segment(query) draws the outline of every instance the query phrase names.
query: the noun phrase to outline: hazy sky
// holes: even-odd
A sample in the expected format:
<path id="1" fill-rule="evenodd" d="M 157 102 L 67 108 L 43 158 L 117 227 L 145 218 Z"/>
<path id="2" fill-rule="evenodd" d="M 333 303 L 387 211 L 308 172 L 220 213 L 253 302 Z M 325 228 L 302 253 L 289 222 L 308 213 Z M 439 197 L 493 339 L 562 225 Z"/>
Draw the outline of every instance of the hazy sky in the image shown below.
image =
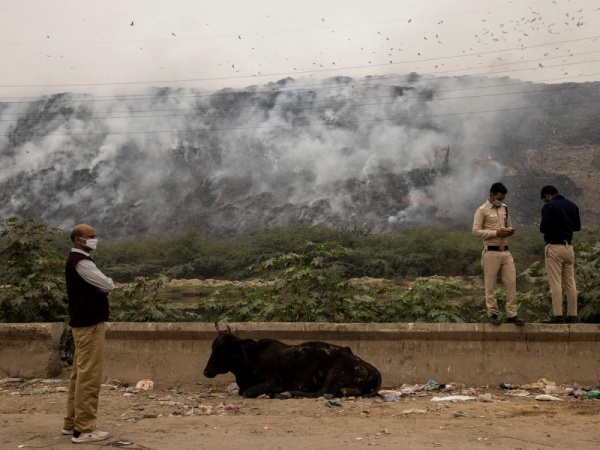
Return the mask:
<path id="1" fill-rule="evenodd" d="M 261 84 L 287 77 L 310 77 L 317 80 L 338 75 L 360 78 L 370 75 L 405 74 L 412 72 L 443 76 L 467 74 L 499 76 L 550 83 L 600 81 L 600 2 L 593 0 L 309 0 L 295 2 L 276 0 L 170 0 L 152 1 L 130 0 L 1 0 L 0 13 L 0 99 L 34 96 L 40 93 L 74 91 L 106 95 L 145 89 L 150 86 L 189 87 L 215 89 Z"/>

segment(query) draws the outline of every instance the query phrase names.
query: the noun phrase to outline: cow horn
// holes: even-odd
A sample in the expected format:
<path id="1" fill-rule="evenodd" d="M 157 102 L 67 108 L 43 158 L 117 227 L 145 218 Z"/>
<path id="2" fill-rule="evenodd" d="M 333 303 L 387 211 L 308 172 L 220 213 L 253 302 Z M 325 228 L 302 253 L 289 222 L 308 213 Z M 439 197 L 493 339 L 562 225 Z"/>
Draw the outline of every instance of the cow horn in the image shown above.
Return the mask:
<path id="1" fill-rule="evenodd" d="M 220 331 L 218 323 L 218 321 L 215 321 L 214 323 L 216 330 L 217 331 L 219 332 Z"/>
<path id="2" fill-rule="evenodd" d="M 229 333 L 232 333 L 231 328 L 230 329 L 229 325 L 227 325 L 227 330 L 228 328 Z"/>

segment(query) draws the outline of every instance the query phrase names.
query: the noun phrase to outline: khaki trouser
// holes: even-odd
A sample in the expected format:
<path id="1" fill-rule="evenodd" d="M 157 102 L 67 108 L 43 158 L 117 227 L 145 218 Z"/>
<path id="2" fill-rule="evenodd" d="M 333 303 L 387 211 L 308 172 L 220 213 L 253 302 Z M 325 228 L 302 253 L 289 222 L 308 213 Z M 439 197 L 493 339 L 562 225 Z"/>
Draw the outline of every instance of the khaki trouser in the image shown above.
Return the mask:
<path id="1" fill-rule="evenodd" d="M 88 327 L 81 327 L 71 328 L 75 343 L 75 350 L 67 400 L 67 414 L 64 420 L 64 429 L 74 429 L 81 432 L 90 432 L 95 428 L 104 357 L 105 329 L 105 323 L 101 323 Z"/>
<path id="2" fill-rule="evenodd" d="M 506 293 L 506 311 L 509 318 L 517 315 L 516 280 L 516 271 L 513 258 L 509 251 L 491 251 L 483 250 L 481 262 L 484 274 L 484 281 L 487 311 L 490 316 L 493 314 L 499 315 L 499 311 L 495 292 L 496 290 L 498 273 L 500 275 L 504 289 Z"/>
<path id="3" fill-rule="evenodd" d="M 545 246 L 545 264 L 547 275 L 552 297 L 553 312 L 554 316 L 563 316 L 563 287 L 567 300 L 567 315 L 572 316 L 577 316 L 577 293 L 574 275 L 574 251 L 572 245 L 555 245 L 549 244 Z"/>

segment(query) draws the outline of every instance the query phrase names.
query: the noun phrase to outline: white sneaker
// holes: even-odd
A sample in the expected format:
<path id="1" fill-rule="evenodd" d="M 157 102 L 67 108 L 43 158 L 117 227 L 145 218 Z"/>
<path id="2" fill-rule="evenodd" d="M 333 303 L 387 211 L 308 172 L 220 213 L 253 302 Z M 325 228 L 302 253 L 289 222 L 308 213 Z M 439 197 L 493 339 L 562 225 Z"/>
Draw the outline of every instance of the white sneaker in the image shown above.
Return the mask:
<path id="1" fill-rule="evenodd" d="M 65 435 L 72 435 L 74 430 L 72 429 L 65 429 L 64 427 L 61 431 L 62 434 Z"/>
<path id="2" fill-rule="evenodd" d="M 109 433 L 102 431 L 96 429 L 90 432 L 82 433 L 77 437 L 73 436 L 71 440 L 74 443 L 79 443 L 92 442 L 104 440 L 109 437 Z"/>

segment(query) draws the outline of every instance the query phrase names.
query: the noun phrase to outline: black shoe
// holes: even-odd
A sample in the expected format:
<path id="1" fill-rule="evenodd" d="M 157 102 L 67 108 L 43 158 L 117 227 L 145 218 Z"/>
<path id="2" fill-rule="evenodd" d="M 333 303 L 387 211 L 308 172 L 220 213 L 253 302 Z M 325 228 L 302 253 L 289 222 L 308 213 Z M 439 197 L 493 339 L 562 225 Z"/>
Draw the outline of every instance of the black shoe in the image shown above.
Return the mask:
<path id="1" fill-rule="evenodd" d="M 571 316 L 567 315 L 566 318 L 565 322 L 570 324 L 577 323 L 577 316 Z"/>
<path id="2" fill-rule="evenodd" d="M 492 324 L 496 325 L 500 325 L 501 324 L 501 320 L 499 318 L 497 314 L 493 314 L 489 316 L 489 322 Z"/>
<path id="3" fill-rule="evenodd" d="M 515 316 L 507 318 L 507 323 L 513 323 L 513 324 L 521 326 L 525 324 L 526 322 L 525 320 L 517 316 Z"/>
<path id="4" fill-rule="evenodd" d="M 549 324 L 563 324 L 565 323 L 565 319 L 564 316 L 551 316 L 550 318 L 542 321 L 542 323 Z"/>

